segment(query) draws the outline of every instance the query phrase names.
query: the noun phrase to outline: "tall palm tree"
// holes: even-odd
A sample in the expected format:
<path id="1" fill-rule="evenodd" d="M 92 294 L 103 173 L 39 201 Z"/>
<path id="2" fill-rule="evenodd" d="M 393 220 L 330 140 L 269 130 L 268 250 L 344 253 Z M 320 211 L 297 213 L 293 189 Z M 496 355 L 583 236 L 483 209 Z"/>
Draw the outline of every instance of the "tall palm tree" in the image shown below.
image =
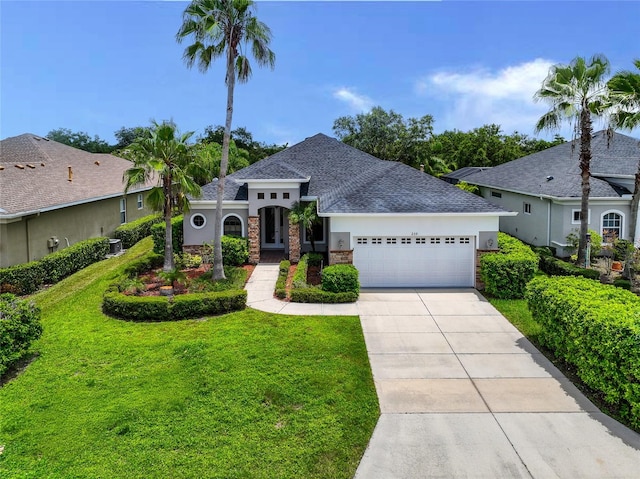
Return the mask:
<path id="1" fill-rule="evenodd" d="M 183 13 L 183 23 L 176 35 L 176 39 L 180 44 L 186 37 L 193 37 L 194 42 L 185 49 L 183 57 L 189 69 L 196 64 L 201 72 L 206 72 L 217 58 L 224 56 L 226 63 L 227 107 L 220 168 L 218 180 L 214 238 L 214 257 L 213 280 L 224 279 L 221 239 L 222 233 L 222 208 L 224 193 L 224 186 L 229 160 L 229 148 L 232 120 L 234 91 L 236 80 L 241 83 L 247 82 L 251 75 L 251 68 L 246 51 L 249 46 L 252 54 L 258 65 L 275 67 L 275 55 L 269 48 L 271 33 L 269 27 L 254 16 L 254 2 L 250 0 L 193 0 Z"/>
<path id="2" fill-rule="evenodd" d="M 299 224 L 306 230 L 308 238 L 311 244 L 313 253 L 315 250 L 315 239 L 313 233 L 313 227 L 316 225 L 321 224 L 321 220 L 317 214 L 317 206 L 316 201 L 314 201 L 307 203 L 297 201 L 292 205 L 288 215 L 289 221 L 293 224 Z"/>
<path id="3" fill-rule="evenodd" d="M 615 110 L 611 117 L 611 123 L 613 128 L 625 129 L 630 130 L 640 126 L 640 59 L 638 59 L 633 62 L 639 72 L 627 71 L 622 71 L 613 76 L 608 84 Z M 640 200 L 640 159 L 639 157 L 638 167 L 635 177 L 633 194 L 631 206 L 630 230 L 629 231 L 632 242 L 636 243 L 640 239 L 636 235 L 637 219 Z"/>
<path id="4" fill-rule="evenodd" d="M 560 64 L 552 66 L 540 89 L 534 96 L 534 100 L 545 102 L 550 106 L 550 110 L 539 119 L 535 128 L 537 132 L 544 130 L 557 130 L 563 121 L 567 121 L 573 126 L 573 139 L 580 138 L 580 150 L 579 161 L 582 181 L 581 218 L 579 237 L 578 264 L 586 264 L 586 242 L 588 227 L 588 209 L 590 189 L 590 175 L 592 123 L 594 118 L 604 117 L 607 111 L 608 91 L 606 77 L 610 72 L 609 61 L 603 55 L 595 55 L 587 61 L 582 57 L 576 57 L 567 65 Z"/>
<path id="5" fill-rule="evenodd" d="M 151 189 L 148 197 L 148 201 L 153 210 L 162 211 L 165 221 L 165 238 L 163 271 L 168 272 L 174 269 L 171 219 L 174 208 L 180 210 L 189 210 L 189 196 L 197 197 L 201 195 L 201 188 L 192 178 L 202 173 L 198 162 L 193 161 L 193 153 L 188 141 L 194 132 L 179 134 L 176 125 L 170 122 L 157 123 L 153 121 L 153 126 L 148 137 L 140 138 L 130 145 L 123 155 L 133 161 L 133 166 L 124 172 L 125 194 L 132 187 L 144 185 L 151 181 L 157 181 L 156 186 Z"/>

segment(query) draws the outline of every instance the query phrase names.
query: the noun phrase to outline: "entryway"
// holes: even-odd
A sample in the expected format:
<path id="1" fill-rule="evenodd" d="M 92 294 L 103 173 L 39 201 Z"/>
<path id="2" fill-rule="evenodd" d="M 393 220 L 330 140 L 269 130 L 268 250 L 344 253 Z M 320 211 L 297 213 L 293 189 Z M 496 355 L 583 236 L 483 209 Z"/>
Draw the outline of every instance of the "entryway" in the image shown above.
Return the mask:
<path id="1" fill-rule="evenodd" d="M 286 249 L 288 241 L 288 224 L 287 209 L 280 206 L 267 206 L 259 210 L 260 215 L 261 233 L 261 249 Z"/>

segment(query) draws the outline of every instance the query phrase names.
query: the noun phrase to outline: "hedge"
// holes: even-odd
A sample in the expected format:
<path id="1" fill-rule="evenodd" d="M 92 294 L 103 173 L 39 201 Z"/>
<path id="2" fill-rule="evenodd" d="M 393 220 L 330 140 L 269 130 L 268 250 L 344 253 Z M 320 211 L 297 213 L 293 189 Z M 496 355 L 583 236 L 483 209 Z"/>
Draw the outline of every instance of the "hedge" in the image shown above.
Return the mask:
<path id="1" fill-rule="evenodd" d="M 285 299 L 287 295 L 286 288 L 286 282 L 288 275 L 291 263 L 287 260 L 280 261 L 278 278 L 276 282 L 275 291 L 275 296 L 281 299 Z"/>
<path id="2" fill-rule="evenodd" d="M 151 235 L 151 229 L 153 225 L 164 221 L 163 217 L 158 214 L 152 214 L 138 219 L 129 223 L 124 224 L 118 227 L 115 231 L 115 238 L 120 239 L 122 244 L 122 249 L 128 249 L 144 238 Z"/>
<path id="3" fill-rule="evenodd" d="M 579 267 L 573 264 L 551 256 L 545 255 L 541 255 L 539 261 L 539 266 L 542 271 L 550 275 L 557 276 L 580 276 L 599 281 L 600 277 L 599 271 L 592 269 L 587 269 Z"/>
<path id="4" fill-rule="evenodd" d="M 299 261 L 295 272 L 292 279 L 292 288 L 307 288 L 310 286 L 307 284 L 308 264 L 308 259 L 310 255 L 306 254 L 301 257 Z"/>
<path id="5" fill-rule="evenodd" d="M 358 271 L 352 264 L 337 264 L 323 268 L 322 275 L 322 289 L 325 291 L 336 293 L 352 292 L 358 294 L 360 289 L 360 286 L 358 278 Z"/>
<path id="6" fill-rule="evenodd" d="M 19 299 L 14 294 L 0 294 L 0 377 L 8 370 L 10 366 L 25 355 L 32 341 L 40 337 L 42 330 L 40 319 L 40 309 L 33 302 Z"/>
<path id="7" fill-rule="evenodd" d="M 172 239 L 173 253 L 181 253 L 183 248 L 183 216 L 179 215 L 171 219 L 172 229 Z M 151 226 L 151 234 L 153 238 L 153 251 L 158 254 L 164 254 L 165 236 L 165 223 L 163 218 L 162 221 Z"/>
<path id="8" fill-rule="evenodd" d="M 248 245 L 248 238 L 224 235 L 221 238 L 222 251 L 223 257 L 223 264 L 226 266 L 239 266 L 247 262 L 249 256 Z"/>
<path id="9" fill-rule="evenodd" d="M 324 291 L 321 287 L 312 286 L 307 283 L 307 274 L 309 261 L 318 261 L 319 265 L 321 260 L 321 255 L 315 255 L 308 253 L 301 257 L 293 277 L 290 298 L 292 302 L 307 303 L 341 303 L 354 302 L 358 299 L 359 289 L 355 291 L 341 292 Z M 346 281 L 340 281 L 340 285 L 346 285 L 353 287 L 352 283 L 353 273 L 346 273 L 350 279 Z M 339 268 L 333 272 L 334 278 L 343 276 L 342 270 Z M 335 265 L 338 266 L 350 266 L 356 273 L 355 279 L 357 283 L 357 270 L 352 265 Z M 323 279 L 326 270 L 333 267 L 328 267 L 323 270 Z"/>
<path id="10" fill-rule="evenodd" d="M 538 267 L 538 255 L 532 251 L 530 247 L 526 245 L 519 240 L 499 231 L 498 236 L 499 252 L 483 255 L 480 260 L 481 268 L 481 278 L 485 285 L 485 290 L 490 294 L 498 298 L 507 299 L 520 299 L 524 297 L 526 285 L 533 277 Z"/>
<path id="11" fill-rule="evenodd" d="M 542 325 L 543 330 L 539 337 L 542 344 L 554 351 L 556 355 L 576 367 L 577 374 L 586 385 L 602 393 L 605 401 L 614 406 L 620 414 L 636 428 L 640 427 L 640 298 L 625 290 L 584 278 L 568 277 L 537 277 L 528 284 L 526 298 L 534 319 Z"/>
<path id="12" fill-rule="evenodd" d="M 58 252 L 47 255 L 40 260 L 0 269 L 0 291 L 24 295 L 34 293 L 42 284 L 55 283 L 95 262 L 102 260 L 109 252 L 109 238 L 101 237 L 81 241 Z"/>

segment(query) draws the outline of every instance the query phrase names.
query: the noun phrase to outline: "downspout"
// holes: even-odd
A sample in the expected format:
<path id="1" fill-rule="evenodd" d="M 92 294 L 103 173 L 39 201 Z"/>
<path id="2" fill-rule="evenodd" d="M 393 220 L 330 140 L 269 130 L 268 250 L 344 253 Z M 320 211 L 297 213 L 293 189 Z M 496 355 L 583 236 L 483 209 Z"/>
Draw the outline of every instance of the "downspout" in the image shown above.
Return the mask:
<path id="1" fill-rule="evenodd" d="M 551 201 L 549 198 L 548 202 L 547 225 L 547 246 L 551 245 L 550 237 L 551 219 Z"/>
<path id="2" fill-rule="evenodd" d="M 26 246 L 27 258 L 27 262 L 31 262 L 30 245 L 30 234 L 29 227 L 30 217 L 25 218 L 26 234 Z"/>

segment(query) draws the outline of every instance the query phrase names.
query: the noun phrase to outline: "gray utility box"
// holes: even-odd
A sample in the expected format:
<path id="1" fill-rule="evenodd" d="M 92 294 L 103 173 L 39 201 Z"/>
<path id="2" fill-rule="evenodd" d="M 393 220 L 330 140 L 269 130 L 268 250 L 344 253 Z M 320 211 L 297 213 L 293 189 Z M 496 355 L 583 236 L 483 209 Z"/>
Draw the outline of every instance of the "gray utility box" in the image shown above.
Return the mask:
<path id="1" fill-rule="evenodd" d="M 121 252 L 122 250 L 122 244 L 120 239 L 110 239 L 109 242 L 110 250 L 109 254 L 117 254 Z"/>

